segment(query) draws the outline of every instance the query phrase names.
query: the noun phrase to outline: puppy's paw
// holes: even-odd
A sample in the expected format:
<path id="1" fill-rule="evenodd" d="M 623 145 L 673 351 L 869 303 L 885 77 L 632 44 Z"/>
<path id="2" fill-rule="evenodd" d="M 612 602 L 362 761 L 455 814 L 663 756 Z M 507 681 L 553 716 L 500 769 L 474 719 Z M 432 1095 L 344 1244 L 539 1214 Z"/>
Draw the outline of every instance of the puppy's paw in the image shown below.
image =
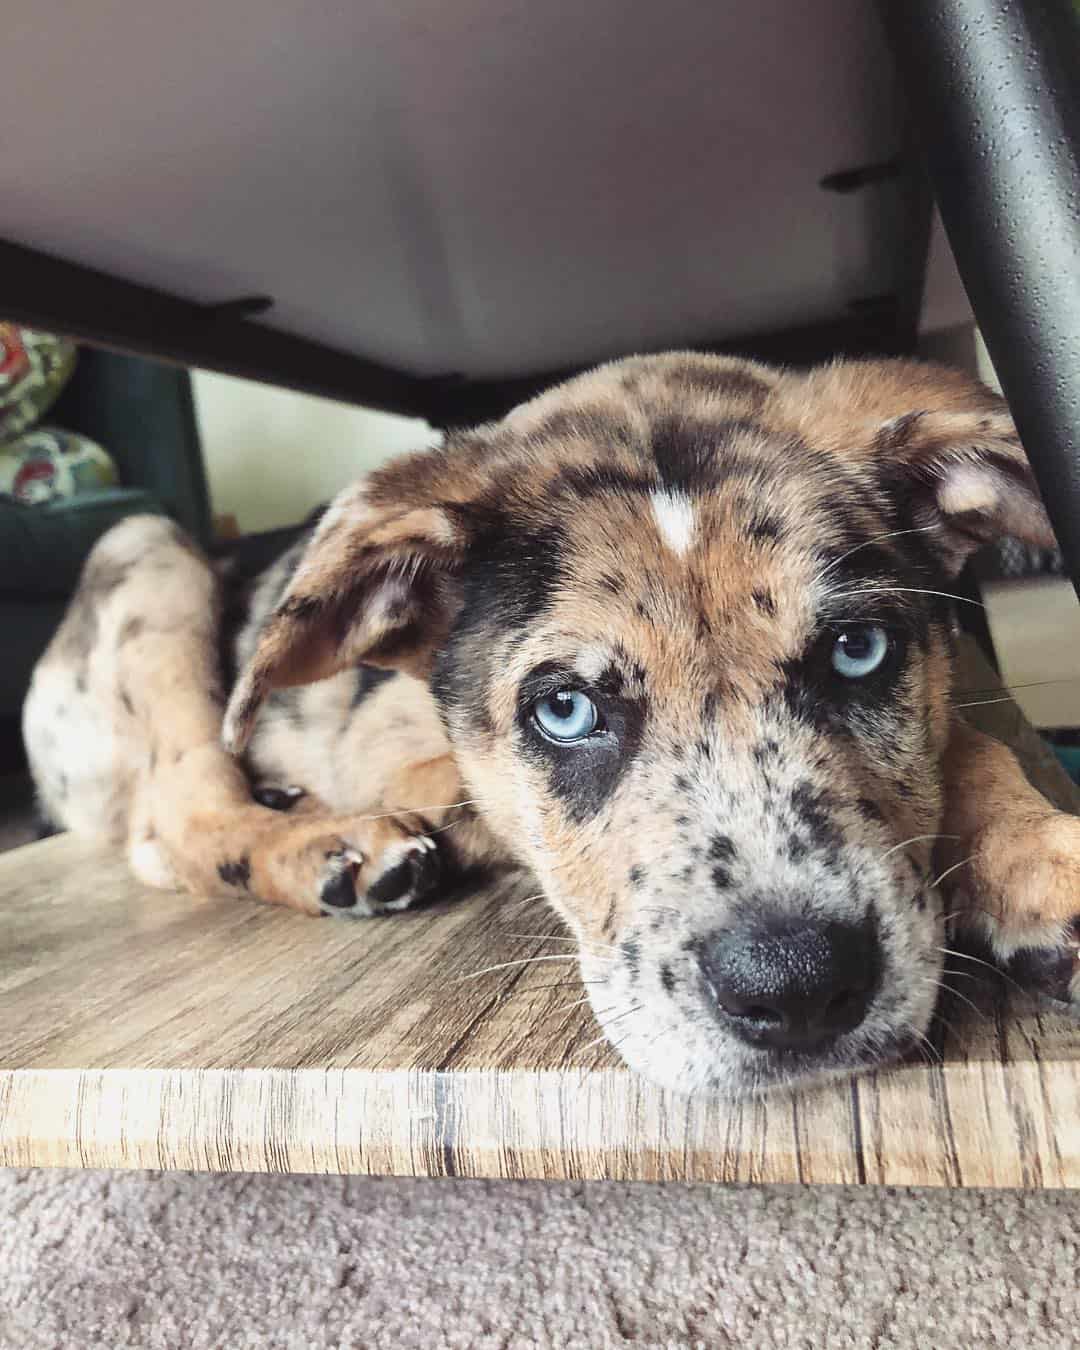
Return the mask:
<path id="1" fill-rule="evenodd" d="M 1041 945 L 1019 948 L 1004 966 L 1006 973 L 1028 992 L 1062 1005 L 1074 1015 L 1080 1016 L 1080 915 L 1068 925 L 1064 932 L 1052 934 L 1050 941 Z"/>
<path id="2" fill-rule="evenodd" d="M 405 909 L 430 897 L 442 878 L 442 858 L 433 840 L 424 832 L 419 818 L 380 813 L 354 817 L 317 813 L 309 815 L 269 817 L 260 823 L 259 842 L 251 851 L 244 885 L 249 894 L 311 914 L 341 917 L 370 917 Z"/>
<path id="3" fill-rule="evenodd" d="M 426 835 L 418 835 L 386 845 L 378 855 L 368 858 L 357 848 L 347 845 L 328 852 L 319 891 L 319 903 L 323 913 L 338 917 L 371 917 L 406 909 L 430 896 L 441 878 L 441 859 L 434 841 Z"/>
<path id="4" fill-rule="evenodd" d="M 956 875 L 965 879 L 952 893 L 949 902 L 959 928 L 971 932 L 987 944 L 997 965 L 1025 991 L 1080 1014 L 1080 818 L 1047 809 L 1046 813 L 996 824 L 980 833 L 969 846 L 970 860 L 957 869 Z"/>

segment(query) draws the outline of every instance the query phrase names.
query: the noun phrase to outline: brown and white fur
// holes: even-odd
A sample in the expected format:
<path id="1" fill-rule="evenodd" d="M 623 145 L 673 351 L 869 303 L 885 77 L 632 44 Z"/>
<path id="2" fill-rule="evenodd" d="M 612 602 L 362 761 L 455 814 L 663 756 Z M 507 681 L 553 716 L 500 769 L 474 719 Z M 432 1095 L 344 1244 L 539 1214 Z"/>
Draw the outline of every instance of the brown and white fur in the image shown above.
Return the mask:
<path id="1" fill-rule="evenodd" d="M 307 540 L 263 575 L 232 653 L 240 675 L 224 689 L 219 654 L 221 591 L 211 566 L 170 522 L 145 516 L 118 525 L 95 548 L 67 617 L 37 669 L 25 711 L 25 737 L 42 805 L 56 823 L 122 844 L 137 875 L 153 885 L 260 898 L 311 914 L 370 915 L 405 907 L 472 866 L 506 860 L 529 867 L 573 934 L 595 1013 L 632 1067 L 672 1087 L 741 1093 L 873 1065 L 903 1053 L 927 1030 L 942 966 L 947 904 L 934 878 L 956 861 L 972 906 L 955 921 L 975 929 L 1014 977 L 1062 1003 L 1079 1003 L 1080 822 L 1050 809 L 1003 747 L 970 730 L 950 707 L 952 625 L 947 581 L 979 543 L 1005 532 L 1047 544 L 1051 533 L 1003 402 L 956 372 L 907 362 L 846 362 L 797 373 L 731 359 L 680 353 L 614 362 L 553 389 L 496 422 L 384 467 L 336 498 Z M 871 675 L 853 680 L 835 669 L 837 646 L 884 631 L 889 655 Z M 573 743 L 552 740 L 537 719 L 552 703 L 594 710 L 597 724 Z"/>

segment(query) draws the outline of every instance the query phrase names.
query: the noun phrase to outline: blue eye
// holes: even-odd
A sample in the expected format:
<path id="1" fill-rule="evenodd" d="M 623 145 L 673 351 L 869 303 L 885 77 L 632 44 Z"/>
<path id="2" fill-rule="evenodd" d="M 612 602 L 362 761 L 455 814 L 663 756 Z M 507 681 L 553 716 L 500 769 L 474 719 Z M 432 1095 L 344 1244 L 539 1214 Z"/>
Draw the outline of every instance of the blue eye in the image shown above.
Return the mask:
<path id="1" fill-rule="evenodd" d="M 847 628 L 838 635 L 832 650 L 831 663 L 834 670 L 846 679 L 853 680 L 861 679 L 871 674 L 881 666 L 889 651 L 889 638 L 885 629 L 878 625 L 870 624 L 856 624 Z"/>
<path id="2" fill-rule="evenodd" d="M 543 698 L 534 705 L 533 714 L 537 726 L 551 740 L 567 743 L 583 740 L 595 730 L 599 722 L 599 714 L 595 704 L 588 696 L 579 691 L 566 689 L 557 691 Z"/>

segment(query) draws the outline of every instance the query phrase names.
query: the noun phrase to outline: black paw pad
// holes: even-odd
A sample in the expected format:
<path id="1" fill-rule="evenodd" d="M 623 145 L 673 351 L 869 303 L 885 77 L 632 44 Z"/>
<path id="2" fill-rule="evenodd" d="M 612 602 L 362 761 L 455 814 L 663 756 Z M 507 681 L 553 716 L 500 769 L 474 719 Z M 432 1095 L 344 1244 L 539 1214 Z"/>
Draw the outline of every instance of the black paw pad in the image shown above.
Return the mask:
<path id="1" fill-rule="evenodd" d="M 352 867 L 345 867 L 342 871 L 331 877 L 324 884 L 320 893 L 320 900 L 322 905 L 341 910 L 353 908 L 357 904 L 357 900 Z"/>
<path id="2" fill-rule="evenodd" d="M 1057 1000 L 1068 1000 L 1070 996 L 1070 983 L 1076 971 L 1076 951 L 1069 947 L 1048 947 L 1044 948 L 1025 948 L 1018 951 L 1008 963 L 1007 972 L 1017 983 L 1030 992 Z"/>
<path id="3" fill-rule="evenodd" d="M 399 862 L 378 877 L 368 890 L 367 899 L 373 907 L 385 907 L 410 896 L 416 900 L 434 888 L 440 878 L 441 864 L 437 850 L 431 846 L 412 850 Z"/>

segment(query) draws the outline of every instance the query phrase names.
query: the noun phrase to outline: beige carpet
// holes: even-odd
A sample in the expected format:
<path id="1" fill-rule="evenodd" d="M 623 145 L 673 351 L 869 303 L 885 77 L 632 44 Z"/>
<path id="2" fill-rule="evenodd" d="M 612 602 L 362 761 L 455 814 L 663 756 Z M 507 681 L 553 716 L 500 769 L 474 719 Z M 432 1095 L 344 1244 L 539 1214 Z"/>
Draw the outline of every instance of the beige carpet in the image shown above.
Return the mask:
<path id="1" fill-rule="evenodd" d="M 1080 1344 L 1080 1194 L 553 1184 L 34 1171 L 0 1173 L 0 1345 L 5 1350 L 78 1350 L 91 1346 L 213 1350 L 397 1347 L 516 1350 L 520 1347 L 772 1347 L 948 1350 L 952 1347 L 1008 1346 L 1053 1350 Z"/>

